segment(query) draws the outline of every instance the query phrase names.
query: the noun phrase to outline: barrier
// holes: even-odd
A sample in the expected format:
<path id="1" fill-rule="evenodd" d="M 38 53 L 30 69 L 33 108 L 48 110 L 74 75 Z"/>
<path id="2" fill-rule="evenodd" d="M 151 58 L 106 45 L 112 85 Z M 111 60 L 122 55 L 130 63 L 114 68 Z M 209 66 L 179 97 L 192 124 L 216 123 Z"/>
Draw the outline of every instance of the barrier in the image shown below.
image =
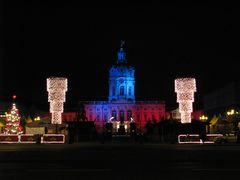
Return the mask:
<path id="1" fill-rule="evenodd" d="M 41 143 L 44 144 L 61 144 L 65 143 L 65 135 L 63 134 L 44 134 L 41 138 Z"/>
<path id="2" fill-rule="evenodd" d="M 199 134 L 180 134 L 178 137 L 178 143 L 181 144 L 203 144 L 203 141 L 200 139 Z M 221 134 L 206 134 L 206 141 L 205 139 L 204 144 L 211 144 L 215 143 L 216 138 L 224 136 Z"/>
<path id="3" fill-rule="evenodd" d="M 31 134 L 23 134 L 19 136 L 20 138 L 19 143 L 32 144 L 36 144 L 37 140 L 37 135 Z"/>
<path id="4" fill-rule="evenodd" d="M 30 134 L 23 134 L 19 135 L 15 134 L 8 134 L 10 135 L 4 134 L 0 134 L 0 144 L 35 144 L 41 141 L 42 144 L 61 144 L 65 143 L 65 135 L 63 134 L 43 134 L 40 141 L 39 137 L 40 139 L 40 135 Z"/>
<path id="5" fill-rule="evenodd" d="M 19 135 L 15 134 L 10 134 L 8 135 L 4 134 L 0 134 L 0 143 L 7 144 L 19 143 Z"/>

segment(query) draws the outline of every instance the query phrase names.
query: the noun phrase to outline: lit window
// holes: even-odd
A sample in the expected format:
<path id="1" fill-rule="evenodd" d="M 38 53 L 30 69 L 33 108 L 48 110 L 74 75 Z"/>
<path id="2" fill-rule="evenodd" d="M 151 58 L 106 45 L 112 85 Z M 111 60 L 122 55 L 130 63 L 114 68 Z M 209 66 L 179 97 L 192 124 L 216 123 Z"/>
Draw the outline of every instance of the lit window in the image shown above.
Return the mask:
<path id="1" fill-rule="evenodd" d="M 120 95 L 123 96 L 124 94 L 124 86 L 121 86 L 120 89 Z"/>
<path id="2" fill-rule="evenodd" d="M 130 119 L 132 116 L 132 111 L 130 110 L 128 110 L 127 115 L 128 120 L 130 120 Z"/>
<path id="3" fill-rule="evenodd" d="M 130 86 L 128 90 L 128 95 L 131 96 L 132 94 L 132 90 Z"/>

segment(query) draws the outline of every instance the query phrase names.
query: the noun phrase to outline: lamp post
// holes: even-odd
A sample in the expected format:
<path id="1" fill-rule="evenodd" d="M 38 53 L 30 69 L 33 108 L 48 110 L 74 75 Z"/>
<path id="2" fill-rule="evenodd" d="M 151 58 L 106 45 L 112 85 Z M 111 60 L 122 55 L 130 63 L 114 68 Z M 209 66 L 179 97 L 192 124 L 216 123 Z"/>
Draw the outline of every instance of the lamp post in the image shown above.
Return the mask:
<path id="1" fill-rule="evenodd" d="M 227 112 L 227 116 L 229 117 L 233 117 L 233 116 L 238 114 L 238 111 L 234 110 L 236 109 L 232 109 L 228 111 Z"/>
<path id="2" fill-rule="evenodd" d="M 205 129 L 207 133 L 209 132 L 209 128 L 207 124 L 206 123 L 208 119 L 208 117 L 204 115 L 202 115 L 202 117 L 201 115 L 199 119 L 204 123 L 205 123 Z"/>
<path id="3" fill-rule="evenodd" d="M 232 109 L 226 112 L 227 120 L 232 123 L 234 127 L 234 131 L 238 131 L 239 129 L 239 124 L 240 120 L 239 116 L 239 112 L 234 109 Z"/>

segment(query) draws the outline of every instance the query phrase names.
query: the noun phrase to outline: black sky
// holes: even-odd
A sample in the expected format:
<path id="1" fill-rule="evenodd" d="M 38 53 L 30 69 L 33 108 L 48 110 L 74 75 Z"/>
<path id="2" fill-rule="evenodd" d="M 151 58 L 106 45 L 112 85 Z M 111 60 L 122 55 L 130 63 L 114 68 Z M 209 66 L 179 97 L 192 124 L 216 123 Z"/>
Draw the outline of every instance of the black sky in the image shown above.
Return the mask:
<path id="1" fill-rule="evenodd" d="M 197 84 L 196 105 L 201 107 L 203 95 L 233 80 L 238 80 L 239 74 L 239 53 L 240 27 L 239 23 L 240 9 L 219 7 L 215 7 L 205 4 L 197 4 L 185 6 L 178 6 L 174 4 L 158 4 L 150 1 L 146 3 L 127 3 L 119 1 L 117 6 L 110 3 L 111 7 L 107 8 L 107 4 L 94 3 L 90 2 L 86 5 L 76 1 L 57 1 L 53 4 L 46 1 L 31 1 L 13 2 L 5 1 L 2 5 L 2 10 L 1 44 L 3 48 L 1 52 L 1 98 L 8 101 L 13 93 L 18 95 L 18 101 L 28 104 L 34 104 L 44 107 L 48 107 L 46 87 L 46 78 L 50 76 L 64 76 L 68 78 L 69 84 L 69 90 L 66 95 L 69 106 L 80 100 L 103 100 L 108 98 L 108 68 L 115 63 L 120 39 L 126 40 L 126 50 L 128 62 L 136 68 L 136 95 L 138 100 L 165 100 L 168 106 L 174 106 L 176 103 L 174 89 L 174 78 L 181 76 L 191 76 L 196 78 Z"/>

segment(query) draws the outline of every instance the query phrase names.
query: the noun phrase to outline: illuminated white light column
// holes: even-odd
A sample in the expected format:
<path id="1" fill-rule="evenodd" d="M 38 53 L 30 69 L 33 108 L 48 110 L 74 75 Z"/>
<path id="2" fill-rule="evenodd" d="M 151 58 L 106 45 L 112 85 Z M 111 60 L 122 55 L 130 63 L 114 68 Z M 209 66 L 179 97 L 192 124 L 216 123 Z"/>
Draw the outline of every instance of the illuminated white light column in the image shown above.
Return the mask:
<path id="1" fill-rule="evenodd" d="M 181 123 L 191 123 L 191 112 L 193 111 L 192 104 L 194 101 L 194 92 L 196 92 L 196 83 L 195 78 L 179 78 L 175 79 L 175 91 L 177 94 L 177 101 L 179 104 L 179 111 L 181 114 Z"/>
<path id="2" fill-rule="evenodd" d="M 67 78 L 59 77 L 49 77 L 51 78 L 47 78 L 47 84 L 48 98 L 48 102 L 50 102 L 50 113 L 52 113 L 52 118 L 51 123 L 54 124 L 62 124 L 62 114 L 64 107 L 63 109 L 63 104 L 65 101 L 65 94 L 67 90 Z"/>

